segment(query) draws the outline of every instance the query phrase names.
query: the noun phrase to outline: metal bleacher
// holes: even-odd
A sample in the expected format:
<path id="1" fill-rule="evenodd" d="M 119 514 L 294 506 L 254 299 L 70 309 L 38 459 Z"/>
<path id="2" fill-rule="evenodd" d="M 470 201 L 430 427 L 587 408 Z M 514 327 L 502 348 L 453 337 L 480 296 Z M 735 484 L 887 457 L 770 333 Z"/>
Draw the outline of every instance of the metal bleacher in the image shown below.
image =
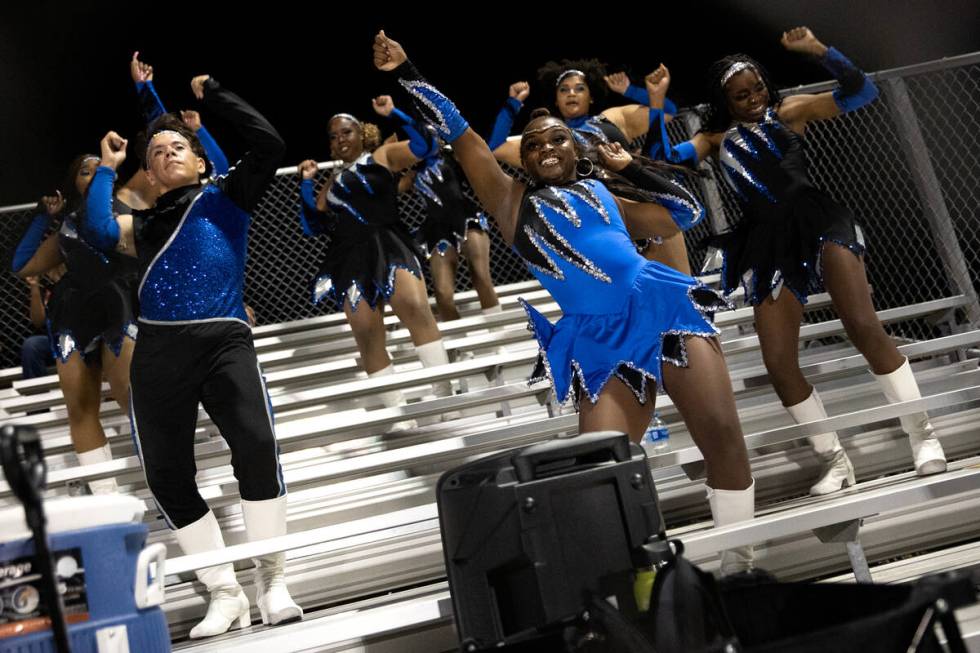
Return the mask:
<path id="1" fill-rule="evenodd" d="M 538 351 L 516 297 L 522 296 L 553 320 L 560 316 L 557 307 L 534 281 L 499 287 L 504 312 L 481 316 L 473 292 L 459 295 L 462 319 L 441 325 L 453 363 L 422 370 L 405 330 L 389 315 L 389 344 L 397 374 L 368 380 L 358 369 L 353 338 L 341 314 L 255 328 L 256 347 L 264 366 L 275 411 L 285 477 L 290 489 L 289 536 L 246 544 L 228 450 L 204 411 L 200 413 L 196 445 L 200 489 L 221 522 L 229 546 L 225 550 L 183 557 L 152 506 L 130 439 L 127 418 L 107 396 L 101 412 L 115 460 L 79 468 L 71 450 L 63 399 L 54 376 L 24 381 L 13 370 L 0 371 L 0 418 L 38 427 L 48 456 L 50 495 L 65 494 L 93 479 L 115 476 L 123 490 L 146 500 L 150 540 L 168 544 L 166 611 L 176 649 L 191 651 L 442 651 L 456 648 L 433 491 L 441 472 L 479 455 L 578 433 L 575 413 L 552 402 L 549 384 L 525 382 Z M 830 417 L 807 424 L 795 425 L 772 392 L 753 329 L 751 308 L 742 308 L 716 316 L 757 484 L 758 519 L 713 529 L 700 476 L 702 459 L 668 396 L 658 397 L 658 410 L 670 427 L 670 447 L 648 454 L 669 534 L 683 540 L 690 559 L 713 570 L 718 552 L 733 545 L 756 544 L 758 564 L 784 579 L 906 581 L 939 569 L 980 567 L 980 375 L 974 351 L 980 348 L 980 331 L 949 329 L 949 335 L 928 340 L 899 340 L 900 350 L 912 360 L 923 398 L 889 406 L 860 356 L 844 337 L 841 321 L 814 318 L 801 328 L 801 363 L 806 377 L 819 388 Z M 233 560 L 250 594 L 252 556 L 286 550 L 289 588 L 307 613 L 302 622 L 274 628 L 259 626 L 203 641 L 186 641 L 186 632 L 203 614 L 206 602 L 193 570 Z M 806 496 L 818 465 L 801 438 L 836 428 L 856 467 L 859 485 L 827 497 Z M 927 409 L 951 461 L 948 473 L 915 477 L 909 446 L 896 418 Z M 883 323 L 948 316 L 968 300 L 955 296 L 878 312 Z M 960 614 L 966 636 L 980 646 L 980 611 L 969 608 Z M 460 392 L 452 397 L 427 398 L 431 382 L 453 378 Z M 378 392 L 400 388 L 409 402 L 395 409 L 380 406 Z M 831 306 L 827 295 L 815 295 L 806 308 L 822 317 Z M 386 433 L 394 422 L 417 418 L 418 428 Z M 5 483 L 0 485 L 0 506 L 15 501 Z M 438 421 L 447 412 L 462 415 L 451 421 Z"/>

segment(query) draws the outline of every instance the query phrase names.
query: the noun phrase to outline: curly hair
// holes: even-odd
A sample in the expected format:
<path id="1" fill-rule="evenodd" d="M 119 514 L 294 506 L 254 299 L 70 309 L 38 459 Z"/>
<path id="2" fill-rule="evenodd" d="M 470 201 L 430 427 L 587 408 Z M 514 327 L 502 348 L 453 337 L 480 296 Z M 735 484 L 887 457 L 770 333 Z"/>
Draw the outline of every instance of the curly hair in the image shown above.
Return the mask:
<path id="1" fill-rule="evenodd" d="M 739 53 L 727 56 L 715 62 L 711 65 L 707 74 L 707 92 L 709 99 L 709 106 L 705 119 L 705 125 L 702 131 L 713 132 L 725 131 L 730 126 L 732 121 L 722 79 L 726 73 L 732 66 L 740 63 L 745 64 L 754 69 L 768 91 L 770 107 L 778 107 L 782 99 L 778 90 L 772 81 L 767 70 L 749 55 Z"/>
<path id="2" fill-rule="evenodd" d="M 351 121 L 361 133 L 363 150 L 367 152 L 372 152 L 378 148 L 383 142 L 382 134 L 380 128 L 373 123 L 366 122 L 362 122 L 353 115 L 344 113 L 337 113 L 328 120 L 327 127 L 329 132 L 329 126 L 334 120 L 341 119 L 345 119 Z"/>
<path id="3" fill-rule="evenodd" d="M 212 165 L 200 140 L 193 129 L 187 126 L 177 114 L 171 113 L 166 113 L 157 118 L 146 131 L 146 138 L 144 150 L 148 150 L 150 144 L 156 134 L 166 131 L 174 131 L 186 139 L 195 155 L 205 161 L 205 171 L 202 177 L 209 177 L 212 172 Z M 149 160 L 145 158 L 147 152 L 143 151 L 143 163 L 144 169 L 149 169 L 150 165 Z"/>
<path id="4" fill-rule="evenodd" d="M 548 62 L 538 69 L 537 73 L 539 82 L 550 90 L 556 88 L 563 73 L 570 70 L 578 70 L 585 73 L 585 80 L 593 100 L 598 104 L 604 103 L 607 93 L 607 87 L 604 80 L 606 73 L 606 65 L 596 59 L 580 59 L 574 60 L 564 59 L 559 62 L 553 61 Z"/>

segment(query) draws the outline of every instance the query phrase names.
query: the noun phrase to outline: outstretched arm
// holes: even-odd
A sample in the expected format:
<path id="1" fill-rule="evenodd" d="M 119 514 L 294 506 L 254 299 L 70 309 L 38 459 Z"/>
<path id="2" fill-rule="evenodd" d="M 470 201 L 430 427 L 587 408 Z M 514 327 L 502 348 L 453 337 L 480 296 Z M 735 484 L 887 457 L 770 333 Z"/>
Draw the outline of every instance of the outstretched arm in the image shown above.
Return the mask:
<path id="1" fill-rule="evenodd" d="M 85 214 L 80 226 L 83 238 L 89 243 L 105 252 L 117 251 L 130 256 L 136 256 L 132 215 L 128 214 L 115 216 L 112 210 L 113 186 L 118 166 L 125 160 L 127 141 L 115 132 L 109 131 L 101 141 L 101 162 L 89 186 Z"/>
<path id="2" fill-rule="evenodd" d="M 317 163 L 312 160 L 305 160 L 298 165 L 298 170 L 301 176 L 300 195 L 301 200 L 299 218 L 304 234 L 311 237 L 330 232 L 335 224 L 334 216 L 327 211 L 322 192 L 319 198 L 315 194 L 314 180 L 317 170 Z"/>
<path id="3" fill-rule="evenodd" d="M 525 101 L 529 95 L 530 87 L 526 80 L 510 84 L 509 91 L 509 97 L 495 119 L 494 127 L 488 140 L 488 146 L 494 151 L 506 142 L 512 130 L 514 121 L 522 108 Z"/>
<path id="4" fill-rule="evenodd" d="M 43 197 L 39 205 L 42 210 L 31 222 L 15 250 L 12 261 L 12 271 L 22 278 L 41 275 L 60 263 L 62 259 L 57 240 L 57 234 L 44 238 L 53 218 L 64 209 L 65 202 L 59 190 L 56 195 Z"/>
<path id="5" fill-rule="evenodd" d="M 427 129 L 417 124 L 413 118 L 395 107 L 391 96 L 384 95 L 372 99 L 372 105 L 376 113 L 384 117 L 394 117 L 399 120 L 404 131 L 409 137 L 409 141 L 399 141 L 387 142 L 375 150 L 372 156 L 376 162 L 394 172 L 401 171 L 413 165 L 416 161 L 436 154 L 438 150 L 438 140 L 428 133 Z"/>
<path id="6" fill-rule="evenodd" d="M 781 43 L 788 50 L 814 56 L 840 83 L 833 91 L 816 94 L 804 94 L 787 97 L 779 107 L 779 116 L 793 131 L 802 132 L 808 122 L 829 118 L 863 107 L 878 97 L 878 90 L 872 80 L 835 48 L 825 46 L 807 27 L 798 27 L 783 33 Z"/>
<path id="7" fill-rule="evenodd" d="M 609 88 L 615 92 L 620 94 L 637 104 L 645 106 L 651 106 L 651 102 L 650 97 L 646 88 L 638 85 L 632 84 L 625 72 L 617 72 L 606 76 L 604 78 Z M 662 108 L 665 115 L 669 118 L 677 114 L 677 105 L 668 98 L 664 98 Z"/>
<path id="8" fill-rule="evenodd" d="M 623 210 L 625 224 L 633 238 L 646 238 L 654 236 L 667 237 L 689 229 L 700 222 L 705 214 L 703 206 L 689 190 L 648 166 L 641 165 L 618 143 L 600 144 L 597 149 L 603 166 L 626 179 L 639 190 L 640 200 L 617 197 Z"/>
<path id="9" fill-rule="evenodd" d="M 257 111 L 237 95 L 226 89 L 208 75 L 199 75 L 191 81 L 192 92 L 211 111 L 231 123 L 247 145 L 248 150 L 239 162 L 229 170 L 227 175 L 219 180 L 220 188 L 243 210 L 251 212 L 258 203 L 267 187 L 272 180 L 285 152 L 285 143 L 273 126 Z"/>
<path id="10" fill-rule="evenodd" d="M 144 121 L 149 126 L 155 120 L 167 112 L 165 107 L 153 84 L 153 67 L 138 58 L 139 52 L 134 52 L 130 65 L 131 76 L 135 85 Z M 201 121 L 198 112 L 192 110 L 180 111 L 181 120 L 195 132 L 202 144 L 215 174 L 220 175 L 227 173 L 229 166 L 227 158 L 223 151 Z"/>
<path id="11" fill-rule="evenodd" d="M 451 101 L 422 77 L 410 62 L 400 44 L 386 36 L 383 31 L 376 36 L 374 44 L 374 63 L 379 70 L 395 72 L 401 86 L 408 92 L 418 112 L 428 124 L 435 128 L 440 137 L 453 145 L 455 155 L 482 204 L 496 219 L 506 240 L 512 242 L 516 221 L 516 213 L 524 186 L 505 173 L 500 167 L 486 143 L 468 124 Z"/>

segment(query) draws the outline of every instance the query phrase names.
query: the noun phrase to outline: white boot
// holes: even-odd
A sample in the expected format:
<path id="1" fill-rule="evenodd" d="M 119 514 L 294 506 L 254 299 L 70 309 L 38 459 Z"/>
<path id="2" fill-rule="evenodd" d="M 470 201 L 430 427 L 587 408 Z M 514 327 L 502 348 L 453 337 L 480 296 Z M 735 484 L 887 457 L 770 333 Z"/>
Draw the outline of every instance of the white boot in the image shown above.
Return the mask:
<path id="1" fill-rule="evenodd" d="M 912 450 L 915 468 L 918 475 L 927 475 L 947 471 L 946 459 L 941 445 L 935 434 L 926 411 L 910 415 L 902 416 L 900 420 L 903 430 L 907 433 Z M 891 373 L 883 375 L 874 375 L 889 403 L 913 400 L 921 398 L 921 394 L 907 358 L 905 362 L 897 369 Z"/>
<path id="2" fill-rule="evenodd" d="M 211 596 L 205 618 L 190 631 L 189 638 L 194 639 L 217 635 L 227 632 L 234 624 L 241 629 L 250 626 L 249 602 L 237 580 L 232 563 L 227 563 L 195 571 L 198 578 L 206 587 Z M 175 536 L 184 554 L 190 555 L 224 548 L 223 538 L 213 511 L 208 511 L 203 517 L 189 525 L 174 531 Z"/>
<path id="3" fill-rule="evenodd" d="M 838 491 L 843 488 L 855 484 L 855 477 L 853 467 L 835 432 L 829 432 L 807 437 L 814 452 L 822 462 L 822 468 L 819 479 L 810 489 L 809 494 L 816 496 L 823 495 Z M 827 415 L 816 388 L 812 388 L 810 396 L 802 402 L 785 408 L 797 424 L 825 419 Z"/>
<path id="4" fill-rule="evenodd" d="M 728 490 L 714 489 L 706 485 L 707 495 L 715 526 L 723 526 L 752 519 L 754 515 L 755 503 L 755 488 L 753 479 L 749 487 L 743 490 Z M 752 546 L 743 546 L 721 552 L 720 575 L 725 576 L 753 569 L 754 554 Z"/>
<path id="5" fill-rule="evenodd" d="M 485 316 L 488 316 L 500 313 L 503 309 L 501 304 L 499 304 L 486 308 L 481 309 L 481 313 Z M 501 332 L 505 330 L 505 326 L 494 326 L 489 329 L 490 333 Z M 494 353 L 499 355 L 500 354 L 506 353 L 505 348 L 499 344 Z"/>
<path id="6" fill-rule="evenodd" d="M 443 341 L 440 339 L 435 341 L 415 346 L 421 364 L 426 368 L 450 364 L 448 354 L 445 349 Z M 448 397 L 454 394 L 451 380 L 432 382 L 431 387 L 436 397 Z M 458 418 L 462 415 L 457 411 L 443 413 L 442 421 L 450 421 Z"/>
<path id="7" fill-rule="evenodd" d="M 111 449 L 108 440 L 104 445 L 95 449 L 84 452 L 76 453 L 80 465 L 84 466 L 94 464 L 111 461 L 112 459 Z M 93 495 L 118 493 L 118 486 L 115 478 L 108 478 L 89 481 L 88 486 Z"/>
<path id="8" fill-rule="evenodd" d="M 398 407 L 406 404 L 403 393 L 399 390 L 388 390 L 377 394 L 383 406 L 389 408 Z M 385 432 L 407 430 L 416 428 L 417 424 L 415 420 L 401 420 L 390 425 Z M 394 368 L 392 363 L 386 367 L 373 373 L 368 373 L 368 378 L 374 378 L 386 376 L 394 374 Z"/>
<path id="9" fill-rule="evenodd" d="M 280 552 L 254 559 L 255 565 L 256 603 L 260 611 L 263 624 L 273 625 L 302 619 L 303 611 L 292 599 L 286 586 L 284 573 L 285 553 Z M 247 537 L 249 542 L 285 535 L 287 531 L 286 520 L 287 497 L 285 495 L 274 499 L 259 501 L 241 501 L 242 511 Z"/>

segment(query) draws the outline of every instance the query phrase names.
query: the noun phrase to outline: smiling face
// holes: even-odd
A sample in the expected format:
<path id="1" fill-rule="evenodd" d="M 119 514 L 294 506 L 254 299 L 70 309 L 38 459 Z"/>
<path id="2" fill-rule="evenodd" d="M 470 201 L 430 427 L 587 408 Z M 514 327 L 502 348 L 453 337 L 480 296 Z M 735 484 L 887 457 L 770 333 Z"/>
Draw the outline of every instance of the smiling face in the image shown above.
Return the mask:
<path id="1" fill-rule="evenodd" d="M 567 120 L 589 114 L 592 101 L 592 96 L 586 80 L 582 75 L 571 74 L 566 76 L 561 80 L 556 89 L 556 105 L 562 117 Z"/>
<path id="2" fill-rule="evenodd" d="M 763 118 L 770 101 L 768 89 L 756 70 L 752 68 L 748 68 L 733 75 L 724 85 L 724 90 L 730 114 L 734 120 L 741 122 L 757 122 Z"/>
<path id="3" fill-rule="evenodd" d="M 331 154 L 333 158 L 339 159 L 347 163 L 354 161 L 361 155 L 364 149 L 362 130 L 356 122 L 344 117 L 334 117 L 328 125 L 328 130 Z"/>
<path id="4" fill-rule="evenodd" d="M 175 131 L 162 131 L 153 135 L 147 149 L 148 179 L 162 193 L 175 188 L 199 183 L 201 176 L 206 172 L 206 159 L 197 155 L 186 137 Z"/>
<path id="5" fill-rule="evenodd" d="M 548 116 L 535 119 L 530 122 L 522 135 L 521 148 L 521 158 L 523 167 L 534 181 L 549 184 L 559 184 L 574 180 L 577 155 L 574 139 L 568 127 L 558 118 Z"/>

